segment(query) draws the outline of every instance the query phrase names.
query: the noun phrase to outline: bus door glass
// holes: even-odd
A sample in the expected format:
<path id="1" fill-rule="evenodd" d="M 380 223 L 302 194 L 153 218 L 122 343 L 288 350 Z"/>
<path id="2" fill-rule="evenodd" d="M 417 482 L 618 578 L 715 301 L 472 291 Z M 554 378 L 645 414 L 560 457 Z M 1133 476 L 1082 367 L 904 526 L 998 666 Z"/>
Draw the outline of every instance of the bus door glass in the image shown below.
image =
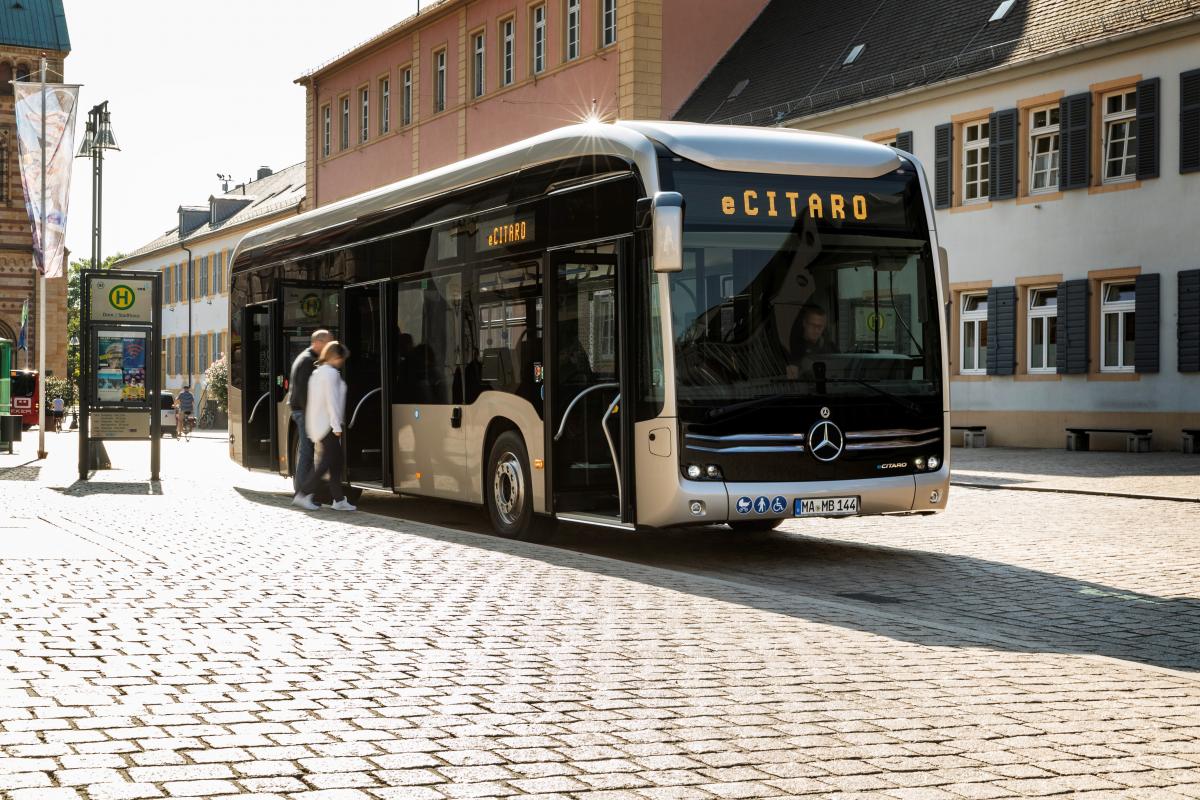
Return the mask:
<path id="1" fill-rule="evenodd" d="M 243 465 L 249 468 L 276 469 L 277 439 L 276 405 L 283 395 L 278 339 L 274 332 L 276 328 L 276 302 L 270 302 L 246 306 L 243 311 L 243 340 L 244 356 L 242 360 L 243 378 Z"/>
<path id="2" fill-rule="evenodd" d="M 384 457 L 390 451 L 388 445 L 389 387 L 384 380 L 386 360 L 386 332 L 390 330 L 388 304 L 392 293 L 388 290 L 389 284 L 377 282 L 368 285 L 345 288 L 342 304 L 342 340 L 351 352 L 344 371 L 347 384 L 345 445 L 346 451 L 347 480 L 351 483 L 390 488 L 390 459 Z"/>
<path id="3" fill-rule="evenodd" d="M 627 369 L 623 331 L 624 310 L 619 299 L 623 291 L 619 244 L 614 243 L 552 254 L 553 293 L 550 300 L 550 351 L 547 356 L 551 406 L 547 419 L 550 426 L 551 479 L 554 511 L 560 516 L 594 517 L 613 522 L 631 522 L 630 465 L 624 455 L 631 416 L 622 409 Z"/>

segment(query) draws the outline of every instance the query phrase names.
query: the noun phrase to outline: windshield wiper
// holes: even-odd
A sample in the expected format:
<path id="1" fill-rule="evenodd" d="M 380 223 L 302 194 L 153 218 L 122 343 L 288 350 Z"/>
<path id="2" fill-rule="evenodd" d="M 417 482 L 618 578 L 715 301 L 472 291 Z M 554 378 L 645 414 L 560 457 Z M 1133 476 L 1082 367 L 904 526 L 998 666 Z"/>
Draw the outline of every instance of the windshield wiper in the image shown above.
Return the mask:
<path id="1" fill-rule="evenodd" d="M 710 420 L 736 412 L 760 406 L 782 398 L 795 397 L 794 392 L 783 392 L 775 394 L 768 395 L 715 408 L 709 410 L 706 415 L 706 419 Z"/>
<path id="2" fill-rule="evenodd" d="M 894 393 L 880 387 L 864 379 L 850 378 L 826 378 L 825 381 L 831 383 L 853 383 L 864 387 L 892 401 L 897 405 L 915 415 L 921 414 L 921 408 L 914 403 Z"/>

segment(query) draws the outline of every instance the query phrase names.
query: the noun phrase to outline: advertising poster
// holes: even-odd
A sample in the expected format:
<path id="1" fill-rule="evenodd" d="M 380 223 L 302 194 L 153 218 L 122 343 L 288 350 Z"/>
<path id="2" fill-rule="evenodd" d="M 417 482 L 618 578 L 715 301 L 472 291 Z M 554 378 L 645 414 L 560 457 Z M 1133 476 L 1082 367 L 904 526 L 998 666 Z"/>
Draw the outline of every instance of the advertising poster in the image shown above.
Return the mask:
<path id="1" fill-rule="evenodd" d="M 127 404 L 140 405 L 146 402 L 146 331 L 108 331 L 100 330 L 96 336 L 95 372 L 96 378 L 96 399 L 100 404 Z"/>

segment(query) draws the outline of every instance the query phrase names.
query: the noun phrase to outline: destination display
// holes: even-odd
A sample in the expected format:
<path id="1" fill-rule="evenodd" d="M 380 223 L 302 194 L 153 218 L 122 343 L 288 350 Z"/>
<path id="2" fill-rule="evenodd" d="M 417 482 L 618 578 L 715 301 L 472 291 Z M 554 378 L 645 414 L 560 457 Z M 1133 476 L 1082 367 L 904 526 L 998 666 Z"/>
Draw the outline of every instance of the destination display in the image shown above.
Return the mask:
<path id="1" fill-rule="evenodd" d="M 509 247 L 536 240 L 534 217 L 532 213 L 516 215 L 512 214 L 480 220 L 477 222 L 475 248 L 477 252 Z"/>

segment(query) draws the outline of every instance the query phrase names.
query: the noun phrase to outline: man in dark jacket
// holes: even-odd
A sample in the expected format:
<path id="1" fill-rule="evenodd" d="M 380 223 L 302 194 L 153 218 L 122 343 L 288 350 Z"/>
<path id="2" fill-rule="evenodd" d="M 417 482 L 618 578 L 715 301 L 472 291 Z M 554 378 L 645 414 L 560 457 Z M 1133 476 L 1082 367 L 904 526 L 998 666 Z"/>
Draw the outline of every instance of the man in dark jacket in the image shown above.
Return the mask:
<path id="1" fill-rule="evenodd" d="M 293 478 L 297 498 L 301 496 L 300 488 L 304 485 L 314 465 L 314 444 L 306 434 L 304 413 L 309 381 L 321 352 L 325 346 L 333 337 L 329 331 L 322 329 L 312 333 L 310 347 L 298 355 L 292 365 L 289 379 L 291 416 L 298 434 L 298 456 Z"/>

